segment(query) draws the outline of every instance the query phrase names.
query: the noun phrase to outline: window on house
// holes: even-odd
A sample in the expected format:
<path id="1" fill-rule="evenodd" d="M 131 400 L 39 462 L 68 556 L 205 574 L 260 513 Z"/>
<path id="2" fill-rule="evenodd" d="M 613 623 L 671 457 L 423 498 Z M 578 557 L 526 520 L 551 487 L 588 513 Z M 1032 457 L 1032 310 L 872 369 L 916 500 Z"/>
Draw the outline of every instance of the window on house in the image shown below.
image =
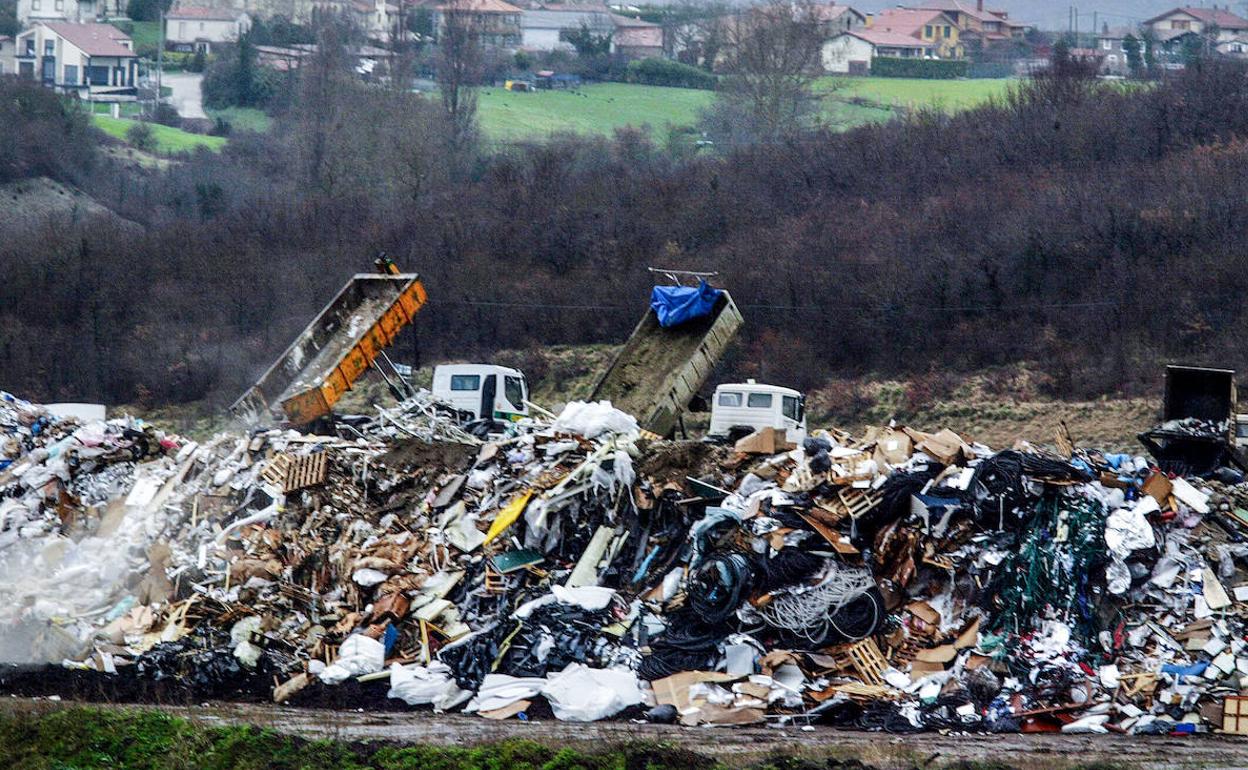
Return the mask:
<path id="1" fill-rule="evenodd" d="M 178 29 L 178 37 L 181 39 L 185 39 L 186 35 L 186 22 L 179 22 Z"/>
<path id="2" fill-rule="evenodd" d="M 952 31 L 951 26 L 947 25 L 944 28 L 944 36 L 948 38 L 952 36 Z"/>
<path id="3" fill-rule="evenodd" d="M 32 11 L 37 11 L 41 10 L 41 0 L 33 0 L 31 5 Z"/>
<path id="4" fill-rule="evenodd" d="M 718 399 L 718 405 L 724 407 L 740 407 L 742 403 L 742 394 L 735 392 L 724 392 L 719 394 Z"/>
<path id="5" fill-rule="evenodd" d="M 1187 20 L 1174 20 L 1173 19 L 1171 29 L 1187 30 L 1191 28 L 1191 22 Z"/>
<path id="6" fill-rule="evenodd" d="M 1112 41 L 1108 39 L 1102 41 L 1102 46 L 1104 50 L 1112 50 Z"/>
<path id="7" fill-rule="evenodd" d="M 79 84 L 78 67 L 75 65 L 66 65 L 64 68 L 64 82 L 69 85 L 75 85 Z"/>
<path id="8" fill-rule="evenodd" d="M 481 379 L 479 375 L 452 375 L 451 380 L 451 391 L 476 391 L 480 389 L 480 383 Z"/>
<path id="9" fill-rule="evenodd" d="M 56 11 L 60 12 L 64 12 L 64 0 L 55 0 L 54 6 Z"/>
<path id="10" fill-rule="evenodd" d="M 751 393 L 748 397 L 748 408 L 763 408 L 768 409 L 772 407 L 773 398 L 771 394 L 765 393 Z"/>
<path id="11" fill-rule="evenodd" d="M 55 56 L 55 40 L 45 40 L 44 49 L 44 56 Z"/>
<path id="12" fill-rule="evenodd" d="M 25 55 L 30 56 L 35 56 L 35 41 L 33 37 L 25 39 Z"/>
<path id="13" fill-rule="evenodd" d="M 204 31 L 205 27 L 205 23 L 200 21 L 199 25 L 199 29 L 201 32 Z"/>
<path id="14" fill-rule="evenodd" d="M 925 25 L 925 37 L 931 38 L 934 34 L 933 25 Z"/>

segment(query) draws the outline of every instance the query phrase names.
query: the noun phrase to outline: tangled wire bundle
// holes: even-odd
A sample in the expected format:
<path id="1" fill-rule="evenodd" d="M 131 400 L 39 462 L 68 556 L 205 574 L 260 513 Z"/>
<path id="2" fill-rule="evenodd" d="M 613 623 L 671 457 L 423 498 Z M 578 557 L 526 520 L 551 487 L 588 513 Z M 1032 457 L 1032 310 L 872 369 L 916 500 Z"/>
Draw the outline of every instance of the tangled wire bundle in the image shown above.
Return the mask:
<path id="1" fill-rule="evenodd" d="M 779 593 L 759 612 L 765 622 L 772 626 L 818 646 L 837 639 L 849 641 L 861 639 L 871 635 L 878 627 L 884 616 L 883 606 L 874 580 L 868 571 L 859 569 L 837 568 L 820 585 L 807 589 L 796 589 Z"/>

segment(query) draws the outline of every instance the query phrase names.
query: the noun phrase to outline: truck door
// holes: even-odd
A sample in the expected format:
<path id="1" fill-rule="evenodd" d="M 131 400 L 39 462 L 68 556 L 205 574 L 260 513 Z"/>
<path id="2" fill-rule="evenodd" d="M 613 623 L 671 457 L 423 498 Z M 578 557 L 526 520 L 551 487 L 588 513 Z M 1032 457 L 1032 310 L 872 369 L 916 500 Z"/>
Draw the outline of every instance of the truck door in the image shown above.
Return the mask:
<path id="1" fill-rule="evenodd" d="M 489 419 L 493 418 L 495 410 L 495 403 L 497 383 L 497 375 L 491 374 L 484 378 L 481 394 L 480 418 L 485 419 Z"/>

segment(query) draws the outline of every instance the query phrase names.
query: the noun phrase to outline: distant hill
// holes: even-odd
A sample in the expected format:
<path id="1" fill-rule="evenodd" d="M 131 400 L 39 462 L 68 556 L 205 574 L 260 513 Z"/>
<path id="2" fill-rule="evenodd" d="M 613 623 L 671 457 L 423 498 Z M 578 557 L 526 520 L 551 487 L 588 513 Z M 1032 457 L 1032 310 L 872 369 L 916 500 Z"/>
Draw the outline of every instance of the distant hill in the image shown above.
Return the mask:
<path id="1" fill-rule="evenodd" d="M 985 4 L 987 8 L 1007 11 L 1013 18 L 1047 30 L 1066 29 L 1068 24 L 1068 7 L 1073 4 L 1077 7 L 1080 15 L 1080 30 L 1092 30 L 1094 11 L 1099 21 L 1106 21 L 1112 26 L 1133 24 L 1185 3 L 1172 0 L 1083 0 L 1079 2 L 1058 2 L 1054 0 L 986 0 Z M 899 5 L 914 5 L 906 0 L 849 0 L 848 4 L 865 11 L 876 11 Z M 1233 10 L 1242 14 L 1246 13 L 1243 3 L 1231 3 Z M 1194 1 L 1189 4 L 1210 6 L 1214 3 Z M 1218 2 L 1219 7 L 1227 2 Z"/>

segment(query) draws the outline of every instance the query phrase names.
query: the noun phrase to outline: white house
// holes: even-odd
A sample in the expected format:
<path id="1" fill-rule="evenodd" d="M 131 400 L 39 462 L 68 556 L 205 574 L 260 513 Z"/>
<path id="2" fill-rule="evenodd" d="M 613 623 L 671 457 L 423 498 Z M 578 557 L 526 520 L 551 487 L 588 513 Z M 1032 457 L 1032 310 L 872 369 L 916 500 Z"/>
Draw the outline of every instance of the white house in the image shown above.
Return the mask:
<path id="1" fill-rule="evenodd" d="M 84 96 L 90 94 L 134 94 L 139 60 L 134 52 L 132 39 L 110 24 L 47 21 L 38 23 L 16 36 L 15 59 L 18 76 L 39 80 L 50 87 Z"/>
<path id="2" fill-rule="evenodd" d="M 1227 9 L 1215 7 L 1183 7 L 1174 9 L 1144 22 L 1151 30 L 1156 39 L 1164 44 L 1174 39 L 1190 33 L 1201 35 L 1214 32 L 1218 42 L 1225 42 L 1248 33 L 1248 19 L 1239 16 Z"/>
<path id="3" fill-rule="evenodd" d="M 126 0 L 17 0 L 17 17 L 19 23 L 24 29 L 40 21 L 74 21 L 85 22 L 108 18 L 121 18 L 125 16 Z"/>
<path id="4" fill-rule="evenodd" d="M 538 5 L 521 13 L 521 46 L 527 50 L 550 51 L 562 48 L 571 50 L 572 46 L 566 40 L 568 33 L 577 31 L 584 27 L 599 36 L 611 36 L 615 30 L 610 9 L 606 5 L 582 4 L 557 4 L 553 5 Z"/>
<path id="5" fill-rule="evenodd" d="M 171 10 L 165 17 L 165 34 L 166 46 L 171 50 L 188 52 L 200 50 L 208 53 L 213 46 L 235 42 L 251 28 L 252 18 L 243 11 L 220 8 L 183 7 Z"/>
<path id="6" fill-rule="evenodd" d="M 879 57 L 906 58 L 938 58 L 938 43 L 895 32 L 860 28 L 840 34 L 825 42 L 822 51 L 822 61 L 825 71 L 840 74 L 869 74 L 872 60 Z"/>

